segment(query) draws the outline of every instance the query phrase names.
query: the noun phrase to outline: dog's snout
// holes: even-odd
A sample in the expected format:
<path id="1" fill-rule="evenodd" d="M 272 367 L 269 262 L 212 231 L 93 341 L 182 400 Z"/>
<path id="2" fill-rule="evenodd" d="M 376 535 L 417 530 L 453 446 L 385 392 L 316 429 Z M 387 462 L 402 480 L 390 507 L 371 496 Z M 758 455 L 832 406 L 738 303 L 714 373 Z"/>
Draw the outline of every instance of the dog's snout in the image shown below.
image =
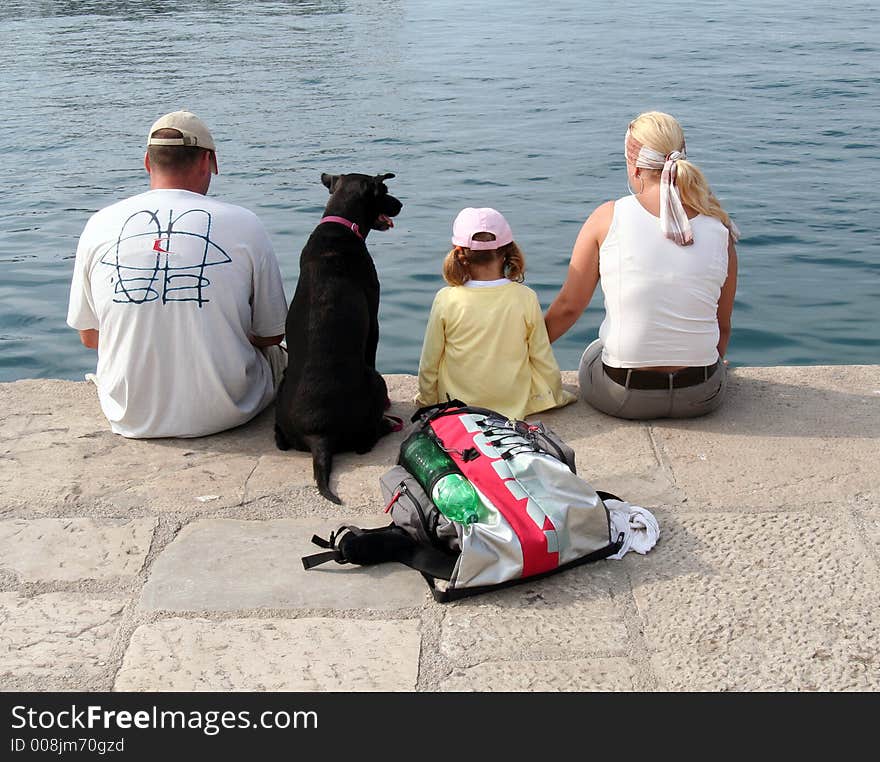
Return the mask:
<path id="1" fill-rule="evenodd" d="M 387 207 L 386 213 L 390 216 L 395 216 L 399 214 L 403 206 L 402 202 L 396 198 L 392 196 L 388 196 L 387 200 L 389 203 Z"/>

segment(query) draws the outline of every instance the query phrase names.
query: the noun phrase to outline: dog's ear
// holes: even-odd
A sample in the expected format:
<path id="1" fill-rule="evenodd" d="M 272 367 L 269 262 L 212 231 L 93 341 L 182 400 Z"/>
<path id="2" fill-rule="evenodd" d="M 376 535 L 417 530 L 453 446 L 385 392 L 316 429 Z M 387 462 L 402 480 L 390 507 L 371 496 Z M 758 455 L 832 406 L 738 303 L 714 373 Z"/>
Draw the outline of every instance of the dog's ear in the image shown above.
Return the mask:
<path id="1" fill-rule="evenodd" d="M 326 186 L 331 194 L 334 192 L 335 186 L 340 176 L 338 175 L 330 175 L 322 172 L 321 177 L 321 181 L 324 186 Z"/>
<path id="2" fill-rule="evenodd" d="M 394 178 L 396 174 L 390 173 L 386 173 L 384 174 L 380 174 L 376 175 L 376 181 L 383 182 L 388 179 Z"/>

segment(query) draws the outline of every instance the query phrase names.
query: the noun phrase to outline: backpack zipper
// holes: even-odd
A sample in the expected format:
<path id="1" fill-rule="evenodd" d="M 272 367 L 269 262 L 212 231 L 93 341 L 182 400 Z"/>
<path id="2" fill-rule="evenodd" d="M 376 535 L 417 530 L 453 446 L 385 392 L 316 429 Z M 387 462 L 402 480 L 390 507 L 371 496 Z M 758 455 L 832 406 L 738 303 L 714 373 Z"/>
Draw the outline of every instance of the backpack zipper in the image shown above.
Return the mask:
<path id="1" fill-rule="evenodd" d="M 433 527 L 430 525 L 428 520 L 420 503 L 411 492 L 405 482 L 401 482 L 385 509 L 386 513 L 390 511 L 394 504 L 405 494 L 415 509 L 426 535 L 432 544 L 436 546 L 438 542 L 436 531 L 440 515 L 439 509 L 434 511 L 435 518 Z"/>
<path id="2" fill-rule="evenodd" d="M 389 513 L 394 505 L 399 499 L 405 487 L 405 484 L 401 483 L 396 491 L 384 509 L 384 513 Z"/>

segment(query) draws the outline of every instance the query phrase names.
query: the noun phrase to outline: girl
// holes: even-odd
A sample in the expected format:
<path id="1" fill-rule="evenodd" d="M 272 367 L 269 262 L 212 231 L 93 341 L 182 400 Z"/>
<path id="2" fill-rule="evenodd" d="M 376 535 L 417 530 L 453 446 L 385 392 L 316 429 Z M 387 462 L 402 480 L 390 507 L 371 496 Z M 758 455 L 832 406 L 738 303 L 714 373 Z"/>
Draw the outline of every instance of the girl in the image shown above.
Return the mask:
<path id="1" fill-rule="evenodd" d="M 573 402 L 577 397 L 562 389 L 560 371 L 552 351 L 536 293 L 522 284 L 525 268 L 524 258 L 504 217 L 493 208 L 464 208 L 453 223 L 452 248 L 444 260 L 443 277 L 449 285 L 436 294 L 428 322 L 419 367 L 419 391 L 416 402 L 422 407 L 455 398 L 472 405 L 495 410 L 513 419 Z"/>

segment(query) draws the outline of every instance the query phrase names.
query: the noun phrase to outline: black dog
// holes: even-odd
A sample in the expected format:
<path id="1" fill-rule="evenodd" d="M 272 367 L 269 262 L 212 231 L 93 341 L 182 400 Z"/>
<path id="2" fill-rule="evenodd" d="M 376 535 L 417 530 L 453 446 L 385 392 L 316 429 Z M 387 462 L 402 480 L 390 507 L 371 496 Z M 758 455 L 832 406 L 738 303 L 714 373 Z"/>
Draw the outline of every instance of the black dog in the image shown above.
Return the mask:
<path id="1" fill-rule="evenodd" d="M 322 496 L 336 503 L 342 502 L 328 487 L 334 453 L 350 451 L 362 454 L 371 450 L 379 438 L 391 430 L 393 423 L 383 415 L 388 397 L 385 381 L 375 368 L 379 333 L 378 316 L 380 289 L 376 268 L 364 242 L 370 229 L 388 230 L 403 204 L 389 193 L 384 181 L 395 175 L 321 174 L 322 181 L 331 195 L 322 219 L 309 238 L 301 253 L 299 279 L 286 322 L 288 365 L 277 395 L 275 437 L 279 450 L 294 449 L 312 452 L 315 481 Z"/>

